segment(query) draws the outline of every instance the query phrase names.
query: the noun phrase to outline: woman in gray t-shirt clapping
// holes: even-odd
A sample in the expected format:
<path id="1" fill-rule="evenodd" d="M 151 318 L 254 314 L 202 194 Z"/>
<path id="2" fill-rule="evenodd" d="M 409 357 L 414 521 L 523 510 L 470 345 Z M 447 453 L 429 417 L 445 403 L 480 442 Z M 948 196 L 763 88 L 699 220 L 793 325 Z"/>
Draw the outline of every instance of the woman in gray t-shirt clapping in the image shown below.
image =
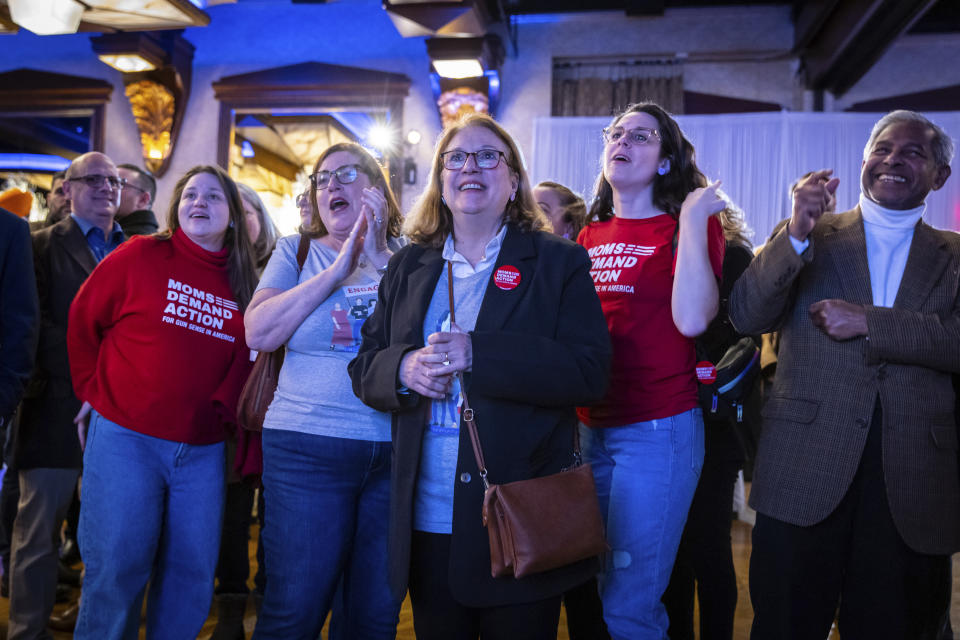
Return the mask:
<path id="1" fill-rule="evenodd" d="M 359 145 L 341 142 L 325 150 L 316 162 L 308 191 L 313 220 L 304 231 L 312 239 L 302 271 L 297 268 L 298 235 L 281 239 L 264 272 L 245 317 L 248 343 L 252 349 L 269 350 L 287 346 L 277 391 L 263 423 L 264 493 L 269 519 L 263 535 L 268 583 L 254 637 L 258 639 L 318 638 L 338 586 L 342 581 L 342 606 L 338 605 L 333 624 L 346 638 L 394 638 L 400 604 L 389 592 L 386 576 L 386 545 L 390 473 L 390 417 L 363 405 L 353 394 L 346 367 L 359 348 L 359 326 L 364 320 L 400 231 L 401 212 L 377 161 Z"/>

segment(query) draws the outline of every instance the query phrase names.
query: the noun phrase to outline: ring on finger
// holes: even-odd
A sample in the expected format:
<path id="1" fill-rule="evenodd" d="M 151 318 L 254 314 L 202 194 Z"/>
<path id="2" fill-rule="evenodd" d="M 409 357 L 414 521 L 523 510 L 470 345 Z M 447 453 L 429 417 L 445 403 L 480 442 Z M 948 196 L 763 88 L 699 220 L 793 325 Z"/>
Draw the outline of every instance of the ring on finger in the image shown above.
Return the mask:
<path id="1" fill-rule="evenodd" d="M 442 364 L 445 366 L 449 366 L 450 364 L 450 359 L 449 361 L 448 353 L 445 352 L 442 354 L 443 358 Z"/>

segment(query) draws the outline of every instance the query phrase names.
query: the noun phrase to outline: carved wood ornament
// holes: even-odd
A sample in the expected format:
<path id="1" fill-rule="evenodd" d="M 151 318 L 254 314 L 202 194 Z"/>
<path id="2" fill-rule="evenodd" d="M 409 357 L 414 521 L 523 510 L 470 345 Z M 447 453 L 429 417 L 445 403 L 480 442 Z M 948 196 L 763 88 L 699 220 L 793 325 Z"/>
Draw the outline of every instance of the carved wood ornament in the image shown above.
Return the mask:
<path id="1" fill-rule="evenodd" d="M 145 79 L 128 84 L 125 89 L 139 131 L 144 160 L 148 169 L 156 175 L 160 175 L 162 169 L 170 154 L 175 111 L 175 100 L 173 92 L 166 87 L 154 81 Z"/>

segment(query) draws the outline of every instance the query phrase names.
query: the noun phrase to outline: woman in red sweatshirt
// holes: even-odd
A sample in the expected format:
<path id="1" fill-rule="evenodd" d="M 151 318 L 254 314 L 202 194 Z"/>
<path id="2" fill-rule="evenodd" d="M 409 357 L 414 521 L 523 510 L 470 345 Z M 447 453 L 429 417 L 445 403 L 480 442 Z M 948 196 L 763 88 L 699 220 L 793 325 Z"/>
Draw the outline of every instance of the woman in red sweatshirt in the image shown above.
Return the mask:
<path id="1" fill-rule="evenodd" d="M 168 215 L 168 232 L 130 239 L 99 264 L 77 294 L 70 311 L 67 337 L 73 385 L 84 406 L 77 418 L 81 443 L 85 444 L 83 492 L 79 534 L 86 569 L 83 597 L 74 638 L 99 640 L 137 638 L 144 590 L 149 582 L 147 634 L 173 638 L 195 638 L 207 616 L 212 596 L 224 495 L 224 438 L 235 423 L 234 408 L 252 361 L 244 339 L 243 314 L 257 281 L 242 203 L 234 182 L 218 167 L 198 166 L 187 172 L 176 185 Z"/>

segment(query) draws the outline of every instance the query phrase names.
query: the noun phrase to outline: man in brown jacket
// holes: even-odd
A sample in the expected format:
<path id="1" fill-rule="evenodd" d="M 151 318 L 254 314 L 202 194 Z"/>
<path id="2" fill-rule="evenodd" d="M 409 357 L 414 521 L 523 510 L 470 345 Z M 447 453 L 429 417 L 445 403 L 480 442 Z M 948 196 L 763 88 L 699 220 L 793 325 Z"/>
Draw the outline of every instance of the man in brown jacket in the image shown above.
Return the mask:
<path id="1" fill-rule="evenodd" d="M 927 226 L 921 219 L 927 194 L 941 187 L 949 177 L 953 148 L 949 136 L 919 113 L 896 110 L 876 122 L 863 154 L 860 205 L 838 216 L 824 212 L 837 185 L 829 170 L 814 172 L 797 185 L 790 222 L 772 238 L 734 287 L 729 306 L 731 321 L 744 334 L 781 330 L 778 366 L 771 395 L 766 403 L 750 501 L 757 513 L 750 573 L 751 598 L 755 612 L 752 638 L 826 639 L 838 605 L 842 638 L 933 638 L 945 604 L 933 594 L 942 593 L 950 555 L 960 548 L 960 481 L 951 373 L 960 371 L 960 235 Z"/>

